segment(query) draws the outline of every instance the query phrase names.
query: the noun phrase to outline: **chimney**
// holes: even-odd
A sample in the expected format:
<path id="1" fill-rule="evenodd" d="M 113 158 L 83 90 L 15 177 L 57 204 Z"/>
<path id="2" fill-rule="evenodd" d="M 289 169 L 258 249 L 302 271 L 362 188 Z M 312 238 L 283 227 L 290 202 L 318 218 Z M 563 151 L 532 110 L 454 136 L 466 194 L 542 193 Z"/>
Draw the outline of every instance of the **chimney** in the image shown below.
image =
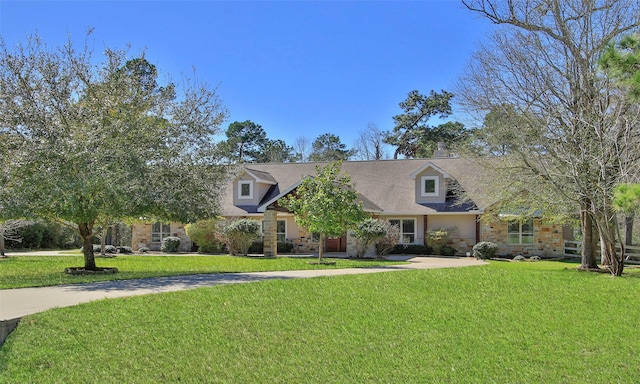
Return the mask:
<path id="1" fill-rule="evenodd" d="M 437 144 L 437 148 L 434 152 L 434 158 L 443 158 L 450 157 L 450 155 L 445 143 L 443 142 L 438 142 Z"/>

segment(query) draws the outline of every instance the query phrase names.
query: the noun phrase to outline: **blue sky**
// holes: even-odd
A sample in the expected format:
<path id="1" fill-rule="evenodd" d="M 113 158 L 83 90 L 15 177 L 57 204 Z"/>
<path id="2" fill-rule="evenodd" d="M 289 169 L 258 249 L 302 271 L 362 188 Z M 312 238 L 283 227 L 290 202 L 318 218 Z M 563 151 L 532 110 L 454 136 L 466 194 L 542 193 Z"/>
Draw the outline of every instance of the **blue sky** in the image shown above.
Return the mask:
<path id="1" fill-rule="evenodd" d="M 10 1 L 0 0 L 0 33 L 9 47 L 24 40 L 25 36 L 37 32 L 48 45 L 62 45 L 69 34 L 74 41 L 82 41 L 88 28 L 95 28 L 90 40 L 98 53 L 105 47 L 124 48 L 129 44 L 131 57 L 146 51 L 146 58 L 157 66 L 160 72 L 178 78 L 183 74 L 191 76 L 194 67 L 197 77 L 218 88 L 218 93 L 229 110 L 231 118 L 222 126 L 222 133 L 231 122 L 249 120 L 262 125 L 270 139 L 282 139 L 292 145 L 297 137 L 305 136 L 311 140 L 324 133 L 336 133 L 349 148 L 371 122 L 383 130 L 393 129 L 392 116 L 401 112 L 398 105 L 415 88 L 426 95 L 431 89 L 451 91 L 478 43 L 484 39 L 492 25 L 463 7 L 459 1 L 252 1 Z"/>

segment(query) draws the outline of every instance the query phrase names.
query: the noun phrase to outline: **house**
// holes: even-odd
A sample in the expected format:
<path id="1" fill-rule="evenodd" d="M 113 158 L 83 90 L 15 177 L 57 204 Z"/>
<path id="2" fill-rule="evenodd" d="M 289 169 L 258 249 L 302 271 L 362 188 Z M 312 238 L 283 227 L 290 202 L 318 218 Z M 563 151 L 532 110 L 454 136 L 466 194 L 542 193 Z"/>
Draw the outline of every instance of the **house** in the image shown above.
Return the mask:
<path id="1" fill-rule="evenodd" d="M 437 229 L 447 229 L 449 233 L 449 244 L 461 255 L 471 252 L 473 245 L 481 241 L 492 241 L 499 245 L 501 254 L 537 255 L 550 257 L 562 255 L 564 239 L 571 235 L 560 226 L 544 223 L 535 218 L 521 222 L 498 216 L 490 222 L 479 219 L 491 210 L 491 203 L 477 181 L 479 175 L 483 172 L 482 166 L 461 158 L 438 157 L 429 159 L 415 159 L 342 162 L 341 169 L 349 175 L 364 204 L 364 209 L 373 215 L 398 225 L 401 231 L 401 244 L 425 244 L 427 232 Z M 277 255 L 277 242 L 293 243 L 293 253 L 314 252 L 318 250 L 318 237 L 297 225 L 292 214 L 278 205 L 279 199 L 294 191 L 304 177 L 315 174 L 316 167 L 327 163 L 266 163 L 239 165 L 227 184 L 222 203 L 222 216 L 229 218 L 252 218 L 263 222 L 265 255 Z M 191 247 L 191 242 L 186 236 L 182 225 L 178 223 L 164 224 L 157 223 L 134 227 L 132 243 L 134 247 L 144 246 L 158 250 L 161 239 L 169 233 L 184 238 L 183 251 Z M 341 237 L 326 239 L 325 252 L 345 252 L 349 255 L 355 255 L 355 240 L 346 234 Z M 462 203 L 458 197 L 458 191 L 463 191 L 468 198 Z"/>

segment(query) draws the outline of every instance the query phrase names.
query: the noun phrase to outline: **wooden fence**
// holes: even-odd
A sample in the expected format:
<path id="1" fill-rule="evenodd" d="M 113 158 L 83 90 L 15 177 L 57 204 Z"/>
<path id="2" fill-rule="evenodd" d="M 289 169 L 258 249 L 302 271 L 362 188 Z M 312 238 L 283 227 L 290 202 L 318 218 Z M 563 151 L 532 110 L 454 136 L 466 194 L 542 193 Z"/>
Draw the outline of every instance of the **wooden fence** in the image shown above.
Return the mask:
<path id="1" fill-rule="evenodd" d="M 563 253 L 565 258 L 577 258 L 581 257 L 581 247 L 582 243 L 579 241 L 572 241 L 564 240 L 564 251 Z M 625 264 L 640 264 L 640 247 L 636 246 L 625 246 Z M 599 246 L 598 247 L 598 261 L 600 257 Z M 620 248 L 618 244 L 617 249 L 619 252 Z"/>

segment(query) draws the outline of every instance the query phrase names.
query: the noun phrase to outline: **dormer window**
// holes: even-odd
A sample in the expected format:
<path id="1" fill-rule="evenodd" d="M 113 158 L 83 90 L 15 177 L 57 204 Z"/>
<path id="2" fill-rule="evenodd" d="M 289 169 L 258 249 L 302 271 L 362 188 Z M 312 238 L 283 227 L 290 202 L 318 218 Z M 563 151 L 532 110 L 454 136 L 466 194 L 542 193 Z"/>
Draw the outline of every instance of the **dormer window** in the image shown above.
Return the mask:
<path id="1" fill-rule="evenodd" d="M 238 199 L 253 199 L 253 181 L 249 180 L 242 180 L 238 182 Z"/>
<path id="2" fill-rule="evenodd" d="M 439 176 L 421 176 L 421 196 L 426 197 L 433 197 L 439 195 Z"/>

